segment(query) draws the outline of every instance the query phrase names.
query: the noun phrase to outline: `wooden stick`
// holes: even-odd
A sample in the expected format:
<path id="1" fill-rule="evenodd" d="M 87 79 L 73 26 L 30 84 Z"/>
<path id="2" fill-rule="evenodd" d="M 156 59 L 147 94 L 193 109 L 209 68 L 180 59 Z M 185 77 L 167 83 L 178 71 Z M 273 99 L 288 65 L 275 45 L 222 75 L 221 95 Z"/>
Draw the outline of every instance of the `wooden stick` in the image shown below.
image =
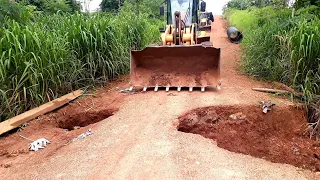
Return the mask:
<path id="1" fill-rule="evenodd" d="M 56 99 L 40 106 L 36 108 L 30 110 L 12 118 L 7 120 L 0 123 L 0 135 L 13 129 L 16 128 L 24 123 L 29 121 L 41 115 L 45 114 L 54 110 L 75 99 L 81 95 L 82 95 L 83 91 L 82 90 L 78 90 L 73 92 Z"/>
<path id="2" fill-rule="evenodd" d="M 272 82 L 273 85 L 274 83 L 274 85 L 279 87 L 280 88 L 288 91 L 292 93 L 296 96 L 300 97 L 304 95 L 303 94 L 299 92 L 297 92 L 293 89 L 282 83 L 278 82 Z"/>
<path id="3" fill-rule="evenodd" d="M 261 92 L 276 93 L 280 93 L 284 94 L 287 93 L 291 93 L 289 91 L 276 89 L 262 88 L 252 88 L 252 90 Z"/>

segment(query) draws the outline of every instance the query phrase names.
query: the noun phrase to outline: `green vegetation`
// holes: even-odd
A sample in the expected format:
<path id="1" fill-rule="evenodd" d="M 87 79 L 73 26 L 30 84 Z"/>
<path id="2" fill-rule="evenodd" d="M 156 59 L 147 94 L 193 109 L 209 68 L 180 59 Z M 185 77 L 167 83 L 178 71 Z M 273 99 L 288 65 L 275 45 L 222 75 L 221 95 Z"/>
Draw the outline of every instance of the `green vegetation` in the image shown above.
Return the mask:
<path id="1" fill-rule="evenodd" d="M 298 8 L 303 8 L 309 6 L 318 6 L 319 8 L 320 4 L 320 0 L 296 0 L 295 5 L 294 3 L 294 7 L 300 9 Z"/>
<path id="2" fill-rule="evenodd" d="M 267 80 L 280 81 L 290 86 L 304 94 L 303 100 L 307 103 L 314 101 L 319 98 L 320 90 L 320 21 L 317 13 L 320 8 L 316 6 L 311 6 L 306 8 L 298 9 L 295 16 L 292 18 L 292 9 L 288 8 L 277 8 L 269 6 L 262 8 L 249 7 L 245 10 L 231 9 L 225 9 L 225 15 L 231 25 L 235 26 L 243 32 L 244 36 L 241 46 L 243 50 L 243 68 L 249 74 L 255 77 Z"/>
<path id="3" fill-rule="evenodd" d="M 66 12 L 68 13 L 73 12 L 80 11 L 81 6 L 79 2 L 75 0 L 18 0 L 15 2 L 17 2 L 22 5 L 26 5 L 33 6 L 35 7 L 37 11 L 42 11 L 46 13 L 55 13 L 59 11 L 62 12 Z"/>
<path id="4" fill-rule="evenodd" d="M 228 1 L 227 5 L 226 3 L 226 8 L 230 9 L 234 9 L 243 10 L 249 9 L 253 7 L 264 8 L 262 7 L 272 6 L 277 8 L 281 8 L 286 7 L 287 4 L 289 0 L 252 0 L 230 0 L 232 1 Z M 307 0 L 299 0 L 302 1 L 309 1 Z"/>
<path id="5" fill-rule="evenodd" d="M 4 120 L 57 97 L 65 94 L 77 88 L 93 85 L 99 83 L 103 83 L 121 74 L 128 73 L 129 67 L 130 49 L 140 49 L 159 40 L 160 34 L 158 31 L 160 21 L 156 19 L 150 19 L 150 14 L 146 13 L 136 14 L 134 10 L 129 6 L 124 5 L 118 14 L 105 13 L 85 14 L 78 13 L 72 14 L 63 14 L 59 13 L 55 14 L 33 14 L 34 17 L 23 23 L 20 23 L 13 18 L 5 17 L 6 21 L 0 29 L 0 121 Z"/>
<path id="6" fill-rule="evenodd" d="M 127 1 L 121 0 L 117 1 L 111 0 L 102 0 L 101 4 L 100 5 L 100 9 L 104 12 L 117 12 L 122 6 L 122 9 L 134 10 L 137 14 L 140 13 L 148 14 L 150 18 L 151 17 L 154 18 L 161 19 L 161 17 L 159 11 L 160 4 L 164 2 L 164 0 L 125 0 Z"/>
<path id="7" fill-rule="evenodd" d="M 102 0 L 100 4 L 100 8 L 103 12 L 118 11 L 123 4 L 124 2 L 124 0 L 117 0 L 119 1 L 111 0 Z"/>
<path id="8" fill-rule="evenodd" d="M 23 6 L 17 3 L 10 2 L 7 0 L 0 0 L 0 26 L 2 26 L 4 22 L 8 19 L 13 19 L 16 21 L 21 23 L 29 20 L 33 14 L 32 13 L 32 12 L 34 8 L 29 6 Z"/>
<path id="9" fill-rule="evenodd" d="M 298 0 L 294 6 L 298 9 L 294 14 L 291 8 L 275 6 L 270 6 L 262 8 L 252 7 L 254 6 L 246 7 L 244 11 L 239 8 L 225 8 L 224 15 L 228 20 L 231 26 L 235 26 L 243 32 L 244 38 L 241 44 L 243 54 L 242 59 L 242 66 L 244 71 L 250 75 L 260 79 L 283 82 L 297 91 L 302 92 L 303 96 L 301 100 L 305 102 L 308 107 L 307 109 L 309 121 L 310 136 L 320 135 L 320 118 L 319 114 L 320 110 L 320 37 L 320 7 L 314 5 L 305 7 L 301 5 L 303 1 L 306 3 L 314 4 L 315 0 Z"/>
<path id="10" fill-rule="evenodd" d="M 282 82 L 293 88 L 297 91 L 302 92 L 303 96 L 301 100 L 306 103 L 308 115 L 310 132 L 310 137 L 317 135 L 320 136 L 320 114 L 320 52 L 320 0 L 297 0 L 293 7 L 295 7 L 295 11 L 284 4 L 278 3 L 274 4 L 275 1 L 264 0 L 267 2 L 271 2 L 270 6 L 263 7 L 252 4 L 240 4 L 231 2 L 239 2 L 242 0 L 231 0 L 224 10 L 224 15 L 228 20 L 230 25 L 234 26 L 241 30 L 244 37 L 241 45 L 243 54 L 242 59 L 242 67 L 245 72 L 254 77 L 261 79 Z"/>

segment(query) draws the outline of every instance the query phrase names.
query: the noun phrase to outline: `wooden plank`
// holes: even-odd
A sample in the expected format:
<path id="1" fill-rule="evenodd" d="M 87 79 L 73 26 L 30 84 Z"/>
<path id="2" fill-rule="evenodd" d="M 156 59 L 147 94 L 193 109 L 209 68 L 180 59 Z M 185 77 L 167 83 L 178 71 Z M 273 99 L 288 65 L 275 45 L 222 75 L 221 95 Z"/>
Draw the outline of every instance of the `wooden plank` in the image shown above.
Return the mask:
<path id="1" fill-rule="evenodd" d="M 30 110 L 12 118 L 7 120 L 0 123 L 0 135 L 13 129 L 16 128 L 24 123 L 29 121 L 41 115 L 45 114 L 54 110 L 75 99 L 81 95 L 82 95 L 83 91 L 82 90 L 78 90 L 73 92 L 56 99 L 40 106 L 36 108 Z"/>
<path id="2" fill-rule="evenodd" d="M 272 82 L 273 85 L 278 86 L 278 88 L 279 88 L 283 89 L 292 93 L 296 96 L 298 97 L 302 97 L 304 95 L 302 93 L 298 92 L 297 92 L 293 89 L 282 83 L 278 82 L 274 82 L 276 81 Z"/>
<path id="3" fill-rule="evenodd" d="M 252 90 L 261 92 L 274 93 L 291 93 L 289 91 L 276 89 L 262 88 L 252 88 Z"/>

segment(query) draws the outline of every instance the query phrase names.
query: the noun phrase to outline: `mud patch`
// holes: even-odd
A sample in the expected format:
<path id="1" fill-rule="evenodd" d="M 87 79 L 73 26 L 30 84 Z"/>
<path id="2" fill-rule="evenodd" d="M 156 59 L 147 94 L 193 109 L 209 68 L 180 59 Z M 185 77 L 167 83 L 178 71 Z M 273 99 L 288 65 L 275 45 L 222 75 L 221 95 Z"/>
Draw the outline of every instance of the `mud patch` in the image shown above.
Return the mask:
<path id="1" fill-rule="evenodd" d="M 304 135 L 306 120 L 305 114 L 303 110 L 299 110 L 292 107 L 277 107 L 267 114 L 263 114 L 260 106 L 219 106 L 217 107 L 210 107 L 195 109 L 179 117 L 179 121 L 178 130 L 184 132 L 198 134 L 211 139 L 216 140 L 218 146 L 233 152 L 241 153 L 268 160 L 277 163 L 284 163 L 315 171 L 320 171 L 320 144 Z"/>
<path id="2" fill-rule="evenodd" d="M 76 113 L 72 113 L 64 116 L 59 120 L 57 124 L 59 128 L 71 130 L 77 129 L 75 128 L 79 127 L 84 127 L 94 123 L 96 123 L 109 117 L 113 115 L 119 109 L 103 109 L 105 110 L 96 111 L 92 111 Z"/>

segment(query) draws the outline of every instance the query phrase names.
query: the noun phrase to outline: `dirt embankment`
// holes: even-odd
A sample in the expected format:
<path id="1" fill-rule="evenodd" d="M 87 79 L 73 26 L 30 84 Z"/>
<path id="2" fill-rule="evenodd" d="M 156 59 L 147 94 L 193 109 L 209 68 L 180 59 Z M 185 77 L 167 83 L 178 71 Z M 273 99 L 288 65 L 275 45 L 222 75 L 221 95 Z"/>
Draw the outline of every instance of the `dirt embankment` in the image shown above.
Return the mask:
<path id="1" fill-rule="evenodd" d="M 320 143 L 308 137 L 304 132 L 306 121 L 303 110 L 295 109 L 292 107 L 277 107 L 267 114 L 263 114 L 260 106 L 220 106 L 195 109 L 179 117 L 180 123 L 177 130 L 201 135 L 205 137 L 216 140 L 218 146 L 233 152 L 241 153 L 268 160 L 273 162 L 291 164 L 295 166 L 316 171 L 320 171 Z"/>

